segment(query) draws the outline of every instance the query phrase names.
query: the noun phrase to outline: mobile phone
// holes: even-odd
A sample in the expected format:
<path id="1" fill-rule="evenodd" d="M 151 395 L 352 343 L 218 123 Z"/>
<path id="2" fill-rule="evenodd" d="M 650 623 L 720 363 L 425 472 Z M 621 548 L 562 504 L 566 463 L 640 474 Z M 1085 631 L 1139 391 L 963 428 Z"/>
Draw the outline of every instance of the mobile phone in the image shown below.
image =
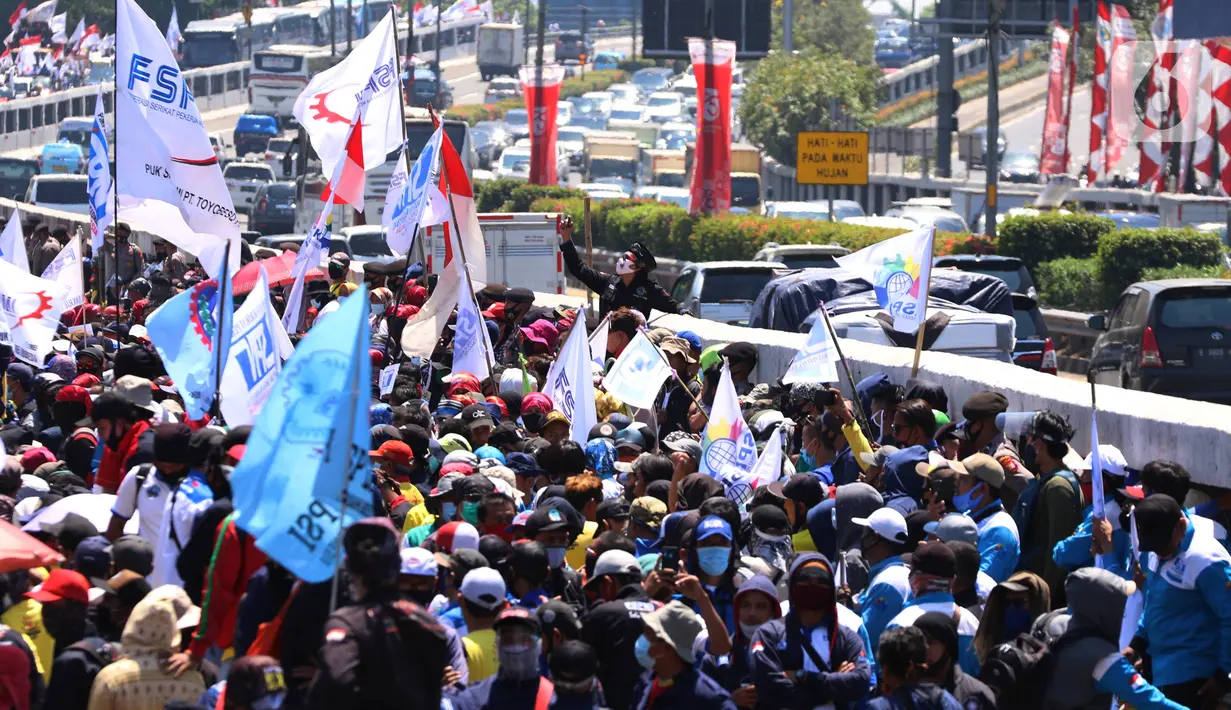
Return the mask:
<path id="1" fill-rule="evenodd" d="M 679 571 L 680 567 L 680 559 L 679 555 L 680 549 L 678 546 L 663 546 L 659 561 L 659 568 Z"/>
<path id="2" fill-rule="evenodd" d="M 813 404 L 818 408 L 825 408 L 834 405 L 836 402 L 836 398 L 832 390 L 824 389 L 816 392 L 813 397 Z"/>

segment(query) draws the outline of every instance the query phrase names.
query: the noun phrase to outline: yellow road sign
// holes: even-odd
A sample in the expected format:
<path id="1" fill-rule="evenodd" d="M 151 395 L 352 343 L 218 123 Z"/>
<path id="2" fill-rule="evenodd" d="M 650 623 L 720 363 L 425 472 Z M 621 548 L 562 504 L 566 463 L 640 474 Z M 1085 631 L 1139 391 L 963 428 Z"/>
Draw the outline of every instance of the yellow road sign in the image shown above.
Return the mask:
<path id="1" fill-rule="evenodd" d="M 869 140 L 867 132 L 800 132 L 797 137 L 797 182 L 801 184 L 844 185 L 866 185 L 868 181 L 868 162 Z"/>

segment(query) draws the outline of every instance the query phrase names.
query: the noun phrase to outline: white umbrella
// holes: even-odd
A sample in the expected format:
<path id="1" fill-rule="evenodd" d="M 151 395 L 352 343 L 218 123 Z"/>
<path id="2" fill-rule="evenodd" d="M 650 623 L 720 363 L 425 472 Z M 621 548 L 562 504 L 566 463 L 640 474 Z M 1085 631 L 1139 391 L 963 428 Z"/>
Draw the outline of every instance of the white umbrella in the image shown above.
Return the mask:
<path id="1" fill-rule="evenodd" d="M 111 512 L 116 496 L 112 494 L 78 494 L 63 498 L 49 506 L 38 511 L 34 517 L 22 527 L 23 532 L 32 533 L 41 531 L 43 526 L 61 522 L 70 513 L 75 513 L 87 519 L 98 529 L 101 534 L 106 532 L 112 516 Z M 124 529 L 125 534 L 138 534 L 138 513 L 126 522 Z"/>

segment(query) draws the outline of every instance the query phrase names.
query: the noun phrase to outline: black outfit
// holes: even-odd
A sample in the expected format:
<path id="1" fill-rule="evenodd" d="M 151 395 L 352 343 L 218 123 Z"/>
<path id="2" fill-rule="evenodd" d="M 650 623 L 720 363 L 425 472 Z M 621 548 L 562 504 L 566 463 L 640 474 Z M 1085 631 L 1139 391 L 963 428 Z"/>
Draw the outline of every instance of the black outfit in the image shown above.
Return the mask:
<path id="1" fill-rule="evenodd" d="M 58 452 L 58 458 L 66 463 L 69 470 L 83 480 L 88 480 L 92 467 L 93 458 L 99 444 L 97 436 L 92 427 L 79 427 L 63 440 Z"/>
<path id="2" fill-rule="evenodd" d="M 222 521 L 233 512 L 233 505 L 229 499 L 223 498 L 214 501 L 196 520 L 191 537 L 182 548 L 176 562 L 177 571 L 183 581 L 183 587 L 194 604 L 201 605 L 210 562 L 215 551 L 218 528 Z M 241 543 L 241 555 L 244 548 L 243 542 L 247 534 L 237 528 Z M 241 559 L 241 570 L 244 563 Z"/>
<path id="3" fill-rule="evenodd" d="M 987 685 L 978 679 L 966 673 L 955 663 L 951 666 L 952 670 L 949 680 L 942 687 L 957 699 L 962 706 L 964 710 L 994 710 L 997 706 L 995 694 Z"/>
<path id="4" fill-rule="evenodd" d="M 90 635 L 57 652 L 53 662 L 51 676 L 54 682 L 48 684 L 44 704 L 46 709 L 86 710 L 93 682 L 103 668 L 121 657 L 119 646 L 97 635 Z"/>
<path id="5" fill-rule="evenodd" d="M 582 614 L 585 608 L 585 598 L 579 575 L 575 572 L 562 566 L 561 568 L 552 569 L 544 583 L 544 587 L 548 593 L 549 598 L 559 597 L 563 601 L 570 605 L 578 615 Z"/>
<path id="6" fill-rule="evenodd" d="M 33 709 L 43 707 L 45 687 L 43 676 L 39 671 L 33 651 L 19 632 L 0 623 L 0 647 L 14 647 L 28 660 L 29 667 L 28 678 L 30 686 L 29 697 L 29 706 Z M 87 701 L 92 677 L 86 685 L 85 689 Z M 85 709 L 86 703 L 82 702 L 79 707 Z M 47 705 L 48 708 L 57 708 L 61 706 Z M 62 706 L 69 709 L 73 706 Z"/>
<path id="7" fill-rule="evenodd" d="M 672 380 L 668 380 L 669 390 L 665 412 L 665 421 L 659 428 L 659 440 L 664 439 L 668 434 L 678 431 L 692 433 L 688 420 L 689 409 L 693 402 L 689 395 L 689 390 L 699 401 L 701 397 L 701 382 L 694 380 L 689 383 L 687 392 L 679 382 Z"/>
<path id="8" fill-rule="evenodd" d="M 678 314 L 682 312 L 679 305 L 660 284 L 650 279 L 644 272 L 638 272 L 631 284 L 626 286 L 619 276 L 598 271 L 583 263 L 573 243 L 569 241 L 561 245 L 562 256 L 570 274 L 599 295 L 599 319 L 603 318 L 613 310 L 624 307 L 640 311 L 647 319 L 654 308 L 666 313 Z"/>
<path id="9" fill-rule="evenodd" d="M 439 710 L 441 698 L 441 680 L 448 658 L 445 632 L 432 615 L 423 608 L 400 597 L 395 590 L 380 590 L 369 594 L 362 602 L 336 610 L 325 623 L 325 641 L 319 653 L 320 670 L 308 694 L 307 707 L 314 710 L 383 710 Z"/>
<path id="10" fill-rule="evenodd" d="M 661 606 L 650 599 L 640 584 L 630 584 L 620 590 L 615 600 L 598 604 L 591 608 L 582 620 L 582 639 L 594 649 L 598 656 L 599 666 L 598 677 L 611 710 L 628 710 L 633 699 L 632 691 L 645 670 L 636 661 L 634 646 L 645 629 L 640 617 Z"/>

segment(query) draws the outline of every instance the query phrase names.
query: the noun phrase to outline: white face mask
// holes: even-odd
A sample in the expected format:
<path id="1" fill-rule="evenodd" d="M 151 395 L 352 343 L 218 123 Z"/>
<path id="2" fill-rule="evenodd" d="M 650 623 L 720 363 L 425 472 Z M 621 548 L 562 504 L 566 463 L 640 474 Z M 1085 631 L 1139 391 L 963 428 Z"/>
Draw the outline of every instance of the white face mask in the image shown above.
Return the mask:
<path id="1" fill-rule="evenodd" d="M 755 633 L 763 624 L 747 624 L 742 621 L 738 622 L 740 630 L 745 638 L 751 639 Z"/>
<path id="2" fill-rule="evenodd" d="M 616 273 L 619 275 L 628 275 L 636 272 L 636 265 L 625 257 L 620 257 L 616 264 Z"/>

